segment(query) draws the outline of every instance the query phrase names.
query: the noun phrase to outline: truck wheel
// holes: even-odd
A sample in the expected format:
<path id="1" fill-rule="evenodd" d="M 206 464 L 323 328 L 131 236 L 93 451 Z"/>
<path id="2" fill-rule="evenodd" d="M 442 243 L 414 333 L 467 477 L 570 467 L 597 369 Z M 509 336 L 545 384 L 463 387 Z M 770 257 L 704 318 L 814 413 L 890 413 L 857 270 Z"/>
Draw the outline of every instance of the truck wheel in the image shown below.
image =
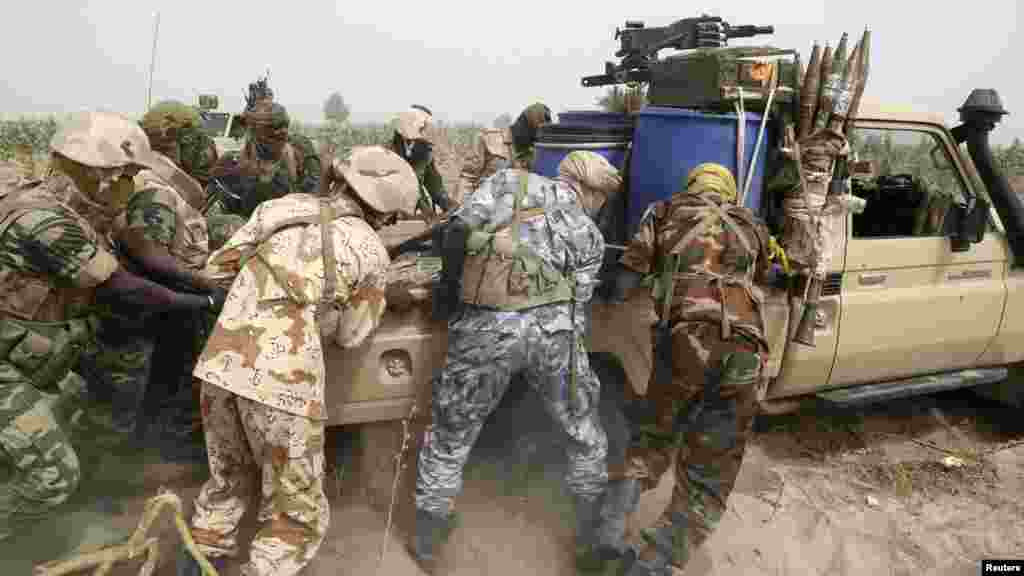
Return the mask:
<path id="1" fill-rule="evenodd" d="M 376 511 L 386 514 L 391 504 L 393 488 L 395 492 L 395 512 L 411 503 L 416 470 L 416 461 L 424 423 L 418 420 L 409 422 L 409 437 L 402 461 L 404 466 L 398 486 L 394 486 L 396 467 L 395 457 L 400 453 L 403 439 L 402 420 L 364 423 L 347 427 L 351 436 L 350 446 L 347 450 L 351 465 L 346 467 L 345 476 L 341 484 L 341 497 L 366 504 Z"/>
<path id="2" fill-rule="evenodd" d="M 601 383 L 601 391 L 599 413 L 608 438 L 608 465 L 624 464 L 630 437 L 629 425 L 625 414 L 627 377 L 623 364 L 612 352 L 590 352 L 589 359 L 591 368 Z"/>

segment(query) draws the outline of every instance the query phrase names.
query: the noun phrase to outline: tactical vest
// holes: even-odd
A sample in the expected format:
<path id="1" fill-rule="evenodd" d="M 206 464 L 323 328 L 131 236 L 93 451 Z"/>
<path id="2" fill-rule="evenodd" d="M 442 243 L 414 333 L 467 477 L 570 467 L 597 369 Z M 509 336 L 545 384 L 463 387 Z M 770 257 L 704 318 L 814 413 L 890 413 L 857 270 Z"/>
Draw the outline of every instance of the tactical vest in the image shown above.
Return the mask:
<path id="1" fill-rule="evenodd" d="M 252 189 L 244 190 L 245 202 L 248 207 L 248 217 L 258 204 L 270 199 L 279 198 L 289 194 L 297 192 L 296 185 L 300 176 L 301 159 L 299 153 L 291 142 L 286 142 L 282 147 L 281 157 L 276 160 L 262 160 L 257 157 L 253 146 L 248 145 L 243 149 L 240 159 L 243 174 L 254 178 Z"/>
<path id="2" fill-rule="evenodd" d="M 748 231 L 740 227 L 734 218 L 738 218 L 753 227 L 748 214 L 742 210 L 725 208 L 701 195 L 693 195 L 705 205 L 697 210 L 702 216 L 696 225 L 686 230 L 658 238 L 665 255 L 658 264 L 653 296 L 655 302 L 661 305 L 660 318 L 669 319 L 676 282 L 712 284 L 720 303 L 722 340 L 731 339 L 732 332 L 727 309 L 726 286 L 736 286 L 744 290 L 762 317 L 763 327 L 763 312 L 760 307 L 760 299 L 754 291 L 754 279 L 759 251 L 749 243 Z M 717 273 L 704 270 L 684 271 L 685 251 L 694 240 L 715 221 L 720 221 L 732 231 L 746 255 L 746 269 L 738 273 L 734 272 Z"/>
<path id="3" fill-rule="evenodd" d="M 190 206 L 178 192 L 150 170 L 145 170 L 136 175 L 136 189 L 140 191 L 149 188 L 163 188 L 174 196 L 175 235 L 168 250 L 178 263 L 190 270 L 199 271 L 204 267 L 210 252 L 207 221 L 199 211 Z M 117 228 L 122 229 L 126 224 L 126 213 L 118 215 Z"/>
<path id="4" fill-rule="evenodd" d="M 9 256 L 0 258 L 0 361 L 12 364 L 37 387 L 44 390 L 55 386 L 77 362 L 83 345 L 91 339 L 97 328 L 95 320 L 87 316 L 67 318 L 69 310 L 88 310 L 95 289 L 58 288 L 46 276 L 16 266 Z M 88 234 L 93 231 L 87 222 L 62 203 L 37 180 L 8 187 L 0 185 L 0 239 L 4 236 L 14 221 L 33 210 L 63 206 L 78 219 L 83 230 Z"/>
<path id="5" fill-rule="evenodd" d="M 528 187 L 528 172 L 520 171 L 520 188 L 514 196 L 512 223 L 495 226 L 488 225 L 470 232 L 466 247 L 467 254 L 463 265 L 462 288 L 463 301 L 468 304 L 507 311 L 518 311 L 543 305 L 573 301 L 575 287 L 571 276 L 558 270 L 531 250 L 519 237 L 521 220 L 547 216 L 544 208 L 522 209 L 521 205 L 526 196 Z"/>

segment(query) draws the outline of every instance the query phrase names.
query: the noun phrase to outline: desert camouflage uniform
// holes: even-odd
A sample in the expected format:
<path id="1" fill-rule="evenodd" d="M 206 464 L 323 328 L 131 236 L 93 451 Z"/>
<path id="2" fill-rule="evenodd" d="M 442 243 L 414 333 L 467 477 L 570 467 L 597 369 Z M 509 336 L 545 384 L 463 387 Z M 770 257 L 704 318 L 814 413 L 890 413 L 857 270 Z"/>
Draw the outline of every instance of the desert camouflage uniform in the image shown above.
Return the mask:
<path id="1" fill-rule="evenodd" d="M 648 421 L 641 422 L 639 435 L 627 453 L 625 470 L 610 470 L 610 478 L 638 478 L 644 490 L 654 489 L 669 466 L 675 452 L 675 485 L 670 503 L 653 529 L 643 531 L 647 544 L 639 559 L 650 562 L 658 553 L 677 569 L 683 569 L 693 551 L 713 532 L 721 518 L 741 464 L 745 446 L 755 415 L 763 362 L 767 355 L 761 291 L 752 283 L 756 273 L 764 274 L 769 265 L 769 234 L 766 227 L 749 210 L 731 203 L 730 197 L 694 181 L 685 191 L 648 208 L 620 263 L 641 275 L 658 274 L 669 254 L 680 255 L 671 308 L 672 382 L 651 381 L 647 394 L 653 413 Z M 706 218 L 708 226 L 688 238 L 686 247 L 678 244 Z M 659 317 L 664 314 L 663 303 L 656 302 Z M 731 185 L 731 197 L 735 198 L 735 184 Z"/>
<path id="2" fill-rule="evenodd" d="M 482 130 L 471 152 L 464 161 L 460 175 L 458 191 L 453 201 L 456 205 L 460 204 L 481 184 L 484 179 L 505 168 L 529 168 L 529 157 L 515 155 L 511 131 L 507 128 L 503 129 L 488 129 Z"/>
<path id="3" fill-rule="evenodd" d="M 80 478 L 79 461 L 69 439 L 71 427 L 83 417 L 78 404 L 84 399 L 85 383 L 79 375 L 71 371 L 79 348 L 89 345 L 95 324 L 86 317 L 94 288 L 108 279 L 118 266 L 115 258 L 89 225 L 40 182 L 0 183 L 0 449 L 0 453 L 13 469 L 8 482 L 0 486 L 0 540 L 10 534 L 11 523 L 42 518 L 74 493 Z"/>
<path id="4" fill-rule="evenodd" d="M 286 576 L 297 573 L 317 552 L 328 526 L 329 506 L 323 491 L 324 390 L 326 379 L 320 332 L 313 314 L 324 284 L 318 197 L 296 194 L 262 203 L 248 223 L 209 259 L 206 273 L 222 282 L 233 281 L 229 296 L 193 374 L 204 381 L 201 404 L 211 475 L 195 502 L 191 531 L 202 552 L 215 557 L 237 555 L 237 528 L 247 506 L 253 472 L 262 476 L 261 527 L 253 542 L 244 574 Z M 387 252 L 355 202 L 344 196 L 331 200 L 335 217 L 330 224 L 338 266 L 337 300 L 345 311 L 332 337 L 342 347 L 358 346 L 379 324 L 385 307 Z"/>
<path id="5" fill-rule="evenodd" d="M 599 383 L 591 371 L 583 340 L 585 317 L 583 308 L 592 296 L 605 247 L 601 233 L 579 205 L 575 192 L 565 184 L 531 174 L 522 210 L 537 212 L 521 221 L 521 238 L 540 258 L 575 281 L 576 311 L 571 303 L 562 300 L 518 311 L 500 311 L 470 304 L 449 323 L 449 345 L 445 368 L 433 384 L 432 417 L 420 454 L 415 498 L 417 509 L 439 517 L 448 517 L 461 487 L 463 467 L 487 417 L 497 406 L 514 374 L 523 373 L 545 401 L 548 412 L 571 438 L 568 449 L 570 465 L 566 483 L 577 496 L 593 498 L 602 493 L 607 477 L 606 462 L 607 440 L 598 418 Z M 454 214 L 473 228 L 507 226 L 512 219 L 514 196 L 520 186 L 521 170 L 502 170 L 484 182 Z M 575 348 L 575 397 L 570 384 L 572 349 Z"/>

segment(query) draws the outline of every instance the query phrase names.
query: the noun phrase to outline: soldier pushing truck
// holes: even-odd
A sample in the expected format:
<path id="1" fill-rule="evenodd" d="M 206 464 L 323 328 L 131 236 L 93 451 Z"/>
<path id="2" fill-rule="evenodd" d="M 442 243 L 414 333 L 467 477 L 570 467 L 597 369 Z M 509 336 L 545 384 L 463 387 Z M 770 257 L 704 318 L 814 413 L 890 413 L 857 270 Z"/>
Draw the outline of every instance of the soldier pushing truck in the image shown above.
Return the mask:
<path id="1" fill-rule="evenodd" d="M 175 198 L 147 171 L 139 181 L 154 218 L 135 217 L 140 237 L 130 251 L 175 259 L 164 266 L 201 295 L 179 294 L 126 272 L 107 251 L 90 220 L 43 193 L 34 209 L 63 214 L 68 229 L 90 240 L 79 251 L 79 274 L 47 273 L 40 256 L 8 249 L 13 260 L 4 266 L 47 283 L 58 280 L 135 302 L 158 302 L 168 309 L 223 310 L 196 367 L 195 376 L 204 382 L 201 404 L 212 477 L 197 499 L 191 525 L 201 550 L 219 559 L 237 554 L 236 528 L 246 505 L 249 478 L 259 469 L 263 479 L 261 522 L 244 574 L 295 574 L 313 558 L 328 528 L 328 506 L 323 492 L 323 428 L 403 418 L 422 390 L 431 390 L 433 417 L 417 461 L 415 524 L 409 551 L 425 570 L 432 570 L 453 528 L 453 501 L 461 488 L 462 468 L 487 416 L 495 407 L 517 372 L 541 393 L 552 416 L 570 440 L 568 483 L 575 497 L 577 572 L 631 576 L 666 576 L 684 567 L 721 521 L 756 414 L 794 409 L 795 400 L 810 394 L 839 405 L 1005 380 L 1006 367 L 1024 359 L 1015 322 L 1001 322 L 1024 293 L 1005 288 L 1024 262 L 1024 208 L 994 167 L 986 136 L 1005 111 L 995 91 L 974 91 L 953 131 L 926 116 L 890 110 L 864 101 L 872 37 L 866 32 L 849 51 L 845 34 L 834 51 L 815 45 L 805 71 L 796 51 L 727 47 L 727 39 L 770 33 L 771 27 L 731 26 L 719 18 L 690 18 L 652 29 L 631 21 L 618 33 L 620 61 L 582 84 L 648 83 L 651 108 L 688 109 L 695 119 L 732 110 L 744 134 L 746 113 L 764 117 L 754 143 L 736 135 L 725 149 L 695 146 L 697 159 L 663 191 L 632 189 L 635 156 L 621 170 L 591 150 L 573 150 L 547 175 L 533 173 L 532 150 L 551 111 L 542 103 L 527 107 L 509 132 L 482 134 L 449 207 L 425 138 L 431 112 L 417 105 L 403 113 L 390 147 L 356 148 L 345 161 L 315 158 L 290 139 L 288 114 L 263 85 L 255 86 L 244 119 L 251 133 L 236 173 L 211 170 L 210 184 L 248 203 L 234 211 L 239 221 L 198 276 L 169 222 L 158 225 L 157 212 L 176 211 Z M 878 248 L 854 232 L 866 211 L 853 132 L 858 126 L 913 126 L 932 141 L 960 182 L 961 202 L 916 205 L 934 220 L 932 237 L 889 240 L 886 262 Z M 850 365 L 880 351 L 862 350 L 847 356 L 866 330 L 854 314 L 883 315 L 924 339 L 919 325 L 899 313 L 900 305 L 925 313 L 951 335 L 968 314 L 985 316 L 993 328 L 960 328 L 933 375 L 889 355 L 869 367 Z M 872 276 L 866 269 L 903 265 L 939 269 L 951 262 L 970 267 L 991 291 L 962 290 L 957 310 L 930 309 L 907 292 L 883 292 L 888 271 Z M 55 138 L 58 166 L 85 181 L 98 168 L 102 177 L 88 198 L 125 203 L 115 183 L 156 164 L 136 134 L 111 117 L 98 116 L 142 154 L 73 159 Z M 72 491 L 77 480 L 74 456 L 53 417 L 35 437 L 24 427 L 24 414 L 41 409 L 25 378 L 11 384 L 8 396 L 29 398 L 20 411 L 9 411 L 9 437 L 56 440 L 49 453 L 40 452 L 59 479 L 33 513 L 45 514 Z M 629 434 L 599 417 L 598 403 L 626 401 L 601 393 L 616 387 L 598 380 L 593 365 L 611 357 L 623 364 L 629 385 L 645 397 L 628 408 L 632 440 L 624 460 L 608 457 L 609 436 Z M 675 492 L 656 524 L 643 530 L 639 547 L 630 546 L 624 528 L 643 493 L 655 486 L 675 458 Z M 382 280 L 391 263 L 413 261 L 435 275 L 397 308 Z M 626 324 L 645 324 L 622 303 L 643 284 L 657 321 L 640 331 L 654 335 L 641 354 L 625 339 Z M 600 228 L 607 199 L 622 194 L 644 213 L 629 234 Z M 592 298 L 608 245 L 625 249 L 613 261 L 611 302 Z M 452 208 L 431 230 L 404 226 L 421 209 Z M 638 119 L 632 140 L 657 148 L 659 138 Z M 202 563 L 182 552 L 179 574 L 199 575 Z M 878 175 L 873 185 L 891 191 L 903 175 Z M 31 327 L 35 314 L 4 315 L 12 325 Z M 907 193 L 929 187 L 910 174 Z M 968 177 L 976 166 L 986 194 Z M 657 170 L 681 170 L 675 157 Z M 429 253 L 407 238 L 428 239 Z M 751 208 L 751 195 L 758 188 L 760 205 Z M 685 52 L 659 59 L 661 49 Z M 869 303 L 863 292 L 881 285 Z M 973 164 L 956 147 L 965 142 Z M 834 284 L 844 273 L 860 278 Z"/>

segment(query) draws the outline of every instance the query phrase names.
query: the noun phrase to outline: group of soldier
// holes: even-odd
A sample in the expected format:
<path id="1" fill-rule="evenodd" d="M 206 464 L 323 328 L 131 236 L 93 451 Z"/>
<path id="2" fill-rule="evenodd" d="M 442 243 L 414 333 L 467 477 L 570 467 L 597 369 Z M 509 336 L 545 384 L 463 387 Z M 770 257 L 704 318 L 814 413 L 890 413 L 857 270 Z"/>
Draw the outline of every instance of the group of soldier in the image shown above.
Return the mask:
<path id="1" fill-rule="evenodd" d="M 255 484 L 260 486 L 259 526 L 241 573 L 286 576 L 298 573 L 315 556 L 328 527 L 329 507 L 324 491 L 324 346 L 358 347 L 379 325 L 386 306 L 388 252 L 377 232 L 403 215 L 446 215 L 441 249 L 449 291 L 459 303 L 449 313 L 449 346 L 444 369 L 433 381 L 431 419 L 420 450 L 415 494 L 416 526 L 408 548 L 425 571 L 433 571 L 438 548 L 454 525 L 453 507 L 471 447 L 515 375 L 524 375 L 570 440 L 568 484 L 576 499 L 577 567 L 582 572 L 643 575 L 680 570 L 721 519 L 752 423 L 767 349 L 758 283 L 772 281 L 768 230 L 750 211 L 737 205 L 736 181 L 727 169 L 710 163 L 696 167 L 670 199 L 651 205 L 619 262 L 614 297 L 622 301 L 651 276 L 659 316 L 671 325 L 671 379 L 652 381 L 647 394 L 652 409 L 639 418 L 625 465 L 607 463 L 607 437 L 597 412 L 601 386 L 590 366 L 583 337 L 589 301 L 598 283 L 606 246 L 595 217 L 623 185 L 619 171 L 600 155 L 582 150 L 567 154 L 555 179 L 531 173 L 533 142 L 552 114 L 544 104 L 529 105 L 509 129 L 483 131 L 454 191 L 446 191 L 430 146 L 431 111 L 417 104 L 400 114 L 393 140 L 387 146 L 359 146 L 340 159 L 290 130 L 287 110 L 268 93 L 250 101 L 242 117 L 248 135 L 240 154 L 221 158 L 186 106 L 170 102 L 153 108 L 139 124 L 112 113 L 81 113 L 68 120 L 50 142 L 52 174 L 41 181 L 4 174 L 0 190 L 0 447 L 15 473 L 0 489 L 0 539 L 53 511 L 77 489 L 81 467 L 71 440 L 85 428 L 147 442 L 146 422 L 170 412 L 174 418 L 158 431 L 179 446 L 190 442 L 208 461 L 211 476 L 195 500 L 190 529 L 204 560 L 182 550 L 177 573 L 198 576 L 207 560 L 218 568 L 239 553 L 236 537 Z M 625 545 L 625 526 L 643 491 L 654 488 L 675 456 L 676 485 L 671 502 L 639 550 Z"/>

